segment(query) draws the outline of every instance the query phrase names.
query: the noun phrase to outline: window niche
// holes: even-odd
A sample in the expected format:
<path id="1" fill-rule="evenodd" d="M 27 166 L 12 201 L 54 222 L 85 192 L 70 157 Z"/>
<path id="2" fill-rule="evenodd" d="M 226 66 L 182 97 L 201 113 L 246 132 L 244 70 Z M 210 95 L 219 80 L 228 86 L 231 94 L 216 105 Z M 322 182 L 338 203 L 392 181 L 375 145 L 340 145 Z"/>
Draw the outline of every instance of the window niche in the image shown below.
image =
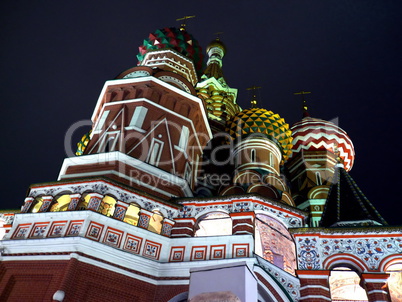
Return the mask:
<path id="1" fill-rule="evenodd" d="M 348 267 L 339 266 L 332 269 L 329 279 L 330 288 L 331 296 L 332 301 L 368 301 L 368 298 L 366 292 L 360 285 L 361 280 L 359 275 L 355 271 Z"/>
<path id="2" fill-rule="evenodd" d="M 195 235 L 193 235 L 197 237 L 206 236 L 213 236 L 232 235 L 232 230 L 233 226 L 231 217 L 228 214 L 220 212 L 212 212 L 202 216 L 197 222 L 195 226 Z"/>

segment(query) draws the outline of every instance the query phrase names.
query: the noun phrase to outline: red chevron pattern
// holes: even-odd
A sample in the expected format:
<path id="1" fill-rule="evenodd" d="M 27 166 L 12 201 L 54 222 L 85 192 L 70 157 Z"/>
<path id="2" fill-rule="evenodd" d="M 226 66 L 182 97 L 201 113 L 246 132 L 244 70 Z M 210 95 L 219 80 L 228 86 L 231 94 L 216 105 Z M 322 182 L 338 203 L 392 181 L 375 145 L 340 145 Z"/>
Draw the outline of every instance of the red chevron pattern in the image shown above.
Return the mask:
<path id="1" fill-rule="evenodd" d="M 293 134 L 293 143 L 292 154 L 290 158 L 302 150 L 327 150 L 334 153 L 334 147 L 338 147 L 339 152 L 344 164 L 346 171 L 350 171 L 352 169 L 355 157 L 355 153 L 353 143 L 345 131 L 333 123 L 328 121 L 309 117 L 305 117 L 301 121 L 294 124 L 291 129 Z"/>

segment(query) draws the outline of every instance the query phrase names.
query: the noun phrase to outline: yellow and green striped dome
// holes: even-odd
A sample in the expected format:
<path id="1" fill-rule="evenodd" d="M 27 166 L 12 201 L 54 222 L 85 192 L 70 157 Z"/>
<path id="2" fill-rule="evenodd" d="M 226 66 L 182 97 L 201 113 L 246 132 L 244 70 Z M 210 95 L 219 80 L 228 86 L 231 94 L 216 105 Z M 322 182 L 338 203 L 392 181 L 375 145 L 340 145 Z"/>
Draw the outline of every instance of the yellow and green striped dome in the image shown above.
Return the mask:
<path id="1" fill-rule="evenodd" d="M 238 113 L 226 122 L 226 131 L 230 134 L 233 139 L 243 138 L 254 133 L 259 133 L 263 134 L 276 143 L 281 149 L 283 156 L 283 161 L 287 159 L 290 156 L 292 147 L 292 133 L 284 119 L 279 116 L 279 115 L 265 109 L 259 108 L 249 108 L 251 109 L 246 109 Z"/>

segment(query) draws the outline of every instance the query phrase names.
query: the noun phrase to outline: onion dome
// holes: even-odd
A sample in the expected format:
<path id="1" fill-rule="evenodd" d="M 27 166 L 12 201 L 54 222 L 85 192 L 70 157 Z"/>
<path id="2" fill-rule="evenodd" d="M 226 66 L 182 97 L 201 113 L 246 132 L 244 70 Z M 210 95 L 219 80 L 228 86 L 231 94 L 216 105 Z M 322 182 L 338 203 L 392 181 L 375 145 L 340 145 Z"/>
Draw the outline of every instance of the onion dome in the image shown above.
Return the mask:
<path id="1" fill-rule="evenodd" d="M 203 64 L 203 56 L 201 47 L 197 40 L 195 40 L 191 34 L 184 30 L 182 31 L 176 28 L 165 28 L 158 30 L 153 33 L 149 34 L 148 39 L 144 40 L 143 44 L 139 48 L 139 53 L 137 56 L 140 65 L 146 53 L 149 51 L 168 48 L 172 49 L 178 52 L 192 60 L 196 69 L 198 74 L 202 74 Z"/>
<path id="2" fill-rule="evenodd" d="M 209 58 L 207 63 L 207 67 L 204 72 L 202 78 L 209 78 L 213 77 L 217 79 L 223 78 L 222 64 L 222 60 L 226 52 L 226 47 L 218 38 L 209 43 L 207 47 L 206 52 L 208 54 Z"/>
<path id="3" fill-rule="evenodd" d="M 226 131 L 231 135 L 233 139 L 243 138 L 251 134 L 259 133 L 264 135 L 275 142 L 282 151 L 283 161 L 287 159 L 290 156 L 292 147 L 292 133 L 289 129 L 289 125 L 279 115 L 265 109 L 257 108 L 249 108 L 251 109 L 246 109 L 238 113 L 226 122 Z"/>
<path id="4" fill-rule="evenodd" d="M 346 171 L 351 171 L 355 157 L 355 153 L 353 143 L 345 131 L 333 123 L 331 122 L 315 118 L 306 117 L 294 124 L 291 128 L 293 135 L 293 154 L 289 157 L 291 157 L 303 150 L 313 151 L 324 150 L 334 153 L 336 148 L 338 149 L 340 158 L 342 159 Z"/>
<path id="5" fill-rule="evenodd" d="M 78 156 L 79 156 L 83 155 L 85 150 L 87 146 L 90 141 L 91 137 L 91 133 L 92 131 L 91 129 L 89 132 L 85 134 L 77 144 L 77 150 L 75 154 Z"/>

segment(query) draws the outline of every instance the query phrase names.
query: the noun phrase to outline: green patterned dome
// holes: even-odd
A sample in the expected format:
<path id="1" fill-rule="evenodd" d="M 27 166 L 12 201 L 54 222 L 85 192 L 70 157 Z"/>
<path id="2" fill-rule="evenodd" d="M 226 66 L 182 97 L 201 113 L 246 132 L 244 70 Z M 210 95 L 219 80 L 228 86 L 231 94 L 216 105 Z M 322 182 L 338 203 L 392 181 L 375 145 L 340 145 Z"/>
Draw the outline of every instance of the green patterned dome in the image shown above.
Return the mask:
<path id="1" fill-rule="evenodd" d="M 230 134 L 233 139 L 243 138 L 254 133 L 259 133 L 263 134 L 276 143 L 281 149 L 283 156 L 283 162 L 290 156 L 292 147 L 292 133 L 284 119 L 279 116 L 279 115 L 265 109 L 257 108 L 249 108 L 251 109 L 246 109 L 238 113 L 226 122 L 226 131 Z"/>
<path id="2" fill-rule="evenodd" d="M 139 53 L 137 56 L 140 65 L 146 53 L 151 50 L 155 50 L 169 48 L 173 49 L 192 60 L 197 72 L 200 76 L 203 70 L 203 56 L 202 49 L 197 40 L 195 40 L 191 34 L 184 30 L 180 30 L 172 27 L 173 28 L 165 28 L 157 30 L 153 33 L 149 34 L 148 39 L 144 40 L 143 45 L 139 47 Z"/>

